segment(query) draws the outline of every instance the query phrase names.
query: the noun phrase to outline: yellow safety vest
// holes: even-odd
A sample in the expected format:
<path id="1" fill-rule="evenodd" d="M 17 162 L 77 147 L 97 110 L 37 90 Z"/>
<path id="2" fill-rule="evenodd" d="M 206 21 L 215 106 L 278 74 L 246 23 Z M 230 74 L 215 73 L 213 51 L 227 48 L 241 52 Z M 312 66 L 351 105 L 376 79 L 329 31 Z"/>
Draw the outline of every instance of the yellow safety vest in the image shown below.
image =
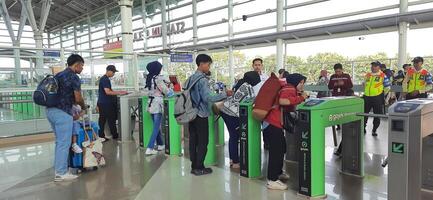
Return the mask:
<path id="1" fill-rule="evenodd" d="M 418 71 L 414 68 L 410 68 L 407 73 L 407 75 L 409 78 L 408 86 L 407 90 L 409 94 L 410 93 L 416 90 L 421 91 L 425 91 L 426 89 L 426 80 L 428 73 L 428 71 L 424 69 L 422 69 L 419 71 Z"/>
<path id="2" fill-rule="evenodd" d="M 385 75 L 381 70 L 378 74 L 368 73 L 367 74 L 365 77 L 365 88 L 364 95 L 367 96 L 377 96 L 382 94 L 384 90 L 384 81 Z"/>

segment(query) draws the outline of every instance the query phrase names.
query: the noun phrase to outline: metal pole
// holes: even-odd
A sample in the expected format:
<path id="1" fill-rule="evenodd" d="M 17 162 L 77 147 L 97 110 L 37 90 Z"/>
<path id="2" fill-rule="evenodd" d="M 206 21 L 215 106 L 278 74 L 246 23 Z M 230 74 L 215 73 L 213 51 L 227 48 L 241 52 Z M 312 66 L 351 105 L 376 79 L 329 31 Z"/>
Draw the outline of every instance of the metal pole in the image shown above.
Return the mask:
<path id="1" fill-rule="evenodd" d="M 408 23 L 406 22 L 400 22 L 399 25 L 398 30 L 399 38 L 399 42 L 398 61 L 398 67 L 400 67 L 404 64 L 406 63 L 407 57 L 407 41 Z M 408 10 L 408 0 L 400 0 L 400 14 L 406 13 Z"/>
<path id="2" fill-rule="evenodd" d="M 287 43 L 284 42 L 284 57 L 283 61 L 284 65 L 283 67 L 286 71 L 287 70 L 286 66 L 287 58 Z M 285 14 L 284 17 L 284 24 L 287 24 L 287 10 L 289 9 L 284 9 Z M 284 6 L 287 7 L 287 0 L 285 0 L 285 2 Z M 287 30 L 287 28 L 288 27 L 284 26 L 284 30 Z"/>
<path id="3" fill-rule="evenodd" d="M 13 49 L 15 65 L 15 75 L 16 85 L 22 85 L 21 69 L 20 54 L 20 49 Z M 20 45 L 20 42 L 18 41 L 13 41 L 13 45 L 17 47 L 21 46 Z"/>
<path id="4" fill-rule="evenodd" d="M 123 52 L 132 54 L 133 52 L 133 44 L 132 21 L 132 12 L 133 0 L 118 0 L 121 11 L 121 20 L 122 40 L 122 44 Z M 128 74 L 127 83 L 128 86 L 132 86 L 134 85 L 134 81 L 137 74 L 134 74 L 134 66 L 132 62 L 132 58 L 134 58 L 130 55 L 124 55 L 124 67 L 125 71 L 128 70 Z"/>
<path id="5" fill-rule="evenodd" d="M 161 0 L 161 16 L 162 24 L 161 28 L 162 34 L 162 41 L 163 51 L 167 50 L 168 49 L 167 42 L 167 19 L 166 4 L 166 0 Z M 163 60 L 163 64 L 164 66 L 168 66 L 168 60 L 165 56 L 162 60 Z"/>
<path id="6" fill-rule="evenodd" d="M 229 41 L 233 39 L 234 35 L 233 34 L 233 0 L 228 0 L 228 39 Z M 229 56 L 229 66 L 230 84 L 233 85 L 234 85 L 234 66 L 233 45 L 230 45 L 229 48 L 228 56 Z"/>
<path id="7" fill-rule="evenodd" d="M 90 57 L 91 74 L 91 84 L 92 86 L 95 85 L 95 78 L 93 62 L 93 55 L 90 51 L 89 55 Z M 91 28 L 91 20 L 90 16 L 87 17 L 88 27 L 88 34 L 89 46 L 89 50 L 92 50 L 92 43 L 91 30 L 90 26 Z"/>
<path id="8" fill-rule="evenodd" d="M 74 33 L 73 31 L 74 37 L 74 49 L 78 50 L 76 49 L 78 49 L 77 42 L 78 44 L 77 39 L 77 25 L 75 21 L 73 25 L 74 27 Z M 89 34 L 90 36 L 90 31 Z"/>
<path id="9" fill-rule="evenodd" d="M 144 41 L 143 45 L 145 46 L 143 46 L 145 53 L 147 50 L 147 44 L 148 40 L 147 37 L 148 39 L 147 30 L 147 25 L 146 20 L 147 16 L 146 7 L 146 0 L 142 0 L 142 8 L 141 6 L 142 11 L 142 15 L 143 31 L 143 43 Z"/>
<path id="10" fill-rule="evenodd" d="M 193 44 L 196 45 L 197 45 L 198 41 L 198 35 L 197 18 L 197 0 L 192 0 L 192 4 L 193 22 Z M 190 66 L 191 66 L 191 70 L 194 71 L 195 69 L 194 62 L 192 62 Z M 196 58 L 197 54 L 197 51 L 194 51 L 193 53 L 193 57 Z"/>
<path id="11" fill-rule="evenodd" d="M 274 71 L 276 71 L 284 67 L 283 48 L 283 40 L 281 39 L 277 39 L 276 41 L 277 55 L 276 53 L 277 65 L 277 69 L 274 69 Z M 280 32 L 284 30 L 283 26 L 284 8 L 284 4 L 283 0 L 277 0 L 277 32 Z"/>
<path id="12" fill-rule="evenodd" d="M 109 33 L 109 29 L 108 24 L 109 24 L 108 17 L 108 11 L 105 7 L 104 12 L 104 16 L 105 32 L 105 39 L 108 40 Z"/>

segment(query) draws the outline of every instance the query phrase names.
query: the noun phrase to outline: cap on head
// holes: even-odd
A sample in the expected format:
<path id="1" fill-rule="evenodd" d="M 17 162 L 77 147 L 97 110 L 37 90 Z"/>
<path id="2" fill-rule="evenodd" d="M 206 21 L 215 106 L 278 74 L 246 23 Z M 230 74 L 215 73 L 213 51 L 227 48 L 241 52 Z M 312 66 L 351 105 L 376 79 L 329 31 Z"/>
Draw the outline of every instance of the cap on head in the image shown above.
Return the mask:
<path id="1" fill-rule="evenodd" d="M 380 68 L 381 64 L 379 61 L 375 61 L 371 63 L 371 66 L 379 66 Z"/>
<path id="2" fill-rule="evenodd" d="M 413 63 L 417 63 L 421 62 L 424 63 L 424 61 L 423 57 L 418 57 L 420 56 L 416 57 L 412 60 Z"/>
<path id="3" fill-rule="evenodd" d="M 74 65 L 75 64 L 80 62 L 84 64 L 84 60 L 80 55 L 76 54 L 73 54 L 69 56 L 67 60 L 67 65 L 70 66 Z"/>
<path id="4" fill-rule="evenodd" d="M 109 65 L 106 67 L 106 71 L 118 72 L 118 71 L 114 65 Z"/>

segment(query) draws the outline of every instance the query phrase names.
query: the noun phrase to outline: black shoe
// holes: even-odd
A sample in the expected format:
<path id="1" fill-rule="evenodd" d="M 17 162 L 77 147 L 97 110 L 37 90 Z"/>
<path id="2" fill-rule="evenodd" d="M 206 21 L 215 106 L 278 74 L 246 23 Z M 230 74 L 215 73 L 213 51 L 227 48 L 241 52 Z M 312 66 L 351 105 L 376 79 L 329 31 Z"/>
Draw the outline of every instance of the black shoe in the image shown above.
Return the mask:
<path id="1" fill-rule="evenodd" d="M 192 170 L 192 174 L 194 174 L 196 176 L 200 176 L 210 174 L 212 173 L 212 170 L 209 170 L 209 167 L 208 169 L 204 168 L 206 169 L 196 169 Z"/>
<path id="2" fill-rule="evenodd" d="M 264 149 L 267 150 L 269 150 L 269 144 L 267 143 L 264 144 Z"/>
<path id="3" fill-rule="evenodd" d="M 372 136 L 377 137 L 379 135 L 375 132 L 377 131 L 373 131 L 372 134 Z"/>
<path id="4" fill-rule="evenodd" d="M 116 135 L 111 138 L 114 140 L 118 140 L 120 138 L 118 137 L 120 136 Z"/>
<path id="5" fill-rule="evenodd" d="M 208 174 L 212 173 L 213 172 L 212 168 L 204 168 L 203 170 Z"/>

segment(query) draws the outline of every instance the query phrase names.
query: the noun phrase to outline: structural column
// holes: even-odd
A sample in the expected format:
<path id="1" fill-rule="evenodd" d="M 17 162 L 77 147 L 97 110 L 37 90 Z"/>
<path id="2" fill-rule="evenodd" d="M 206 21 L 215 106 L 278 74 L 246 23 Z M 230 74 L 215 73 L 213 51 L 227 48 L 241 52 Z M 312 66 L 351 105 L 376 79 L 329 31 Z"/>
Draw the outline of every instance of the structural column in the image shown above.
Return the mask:
<path id="1" fill-rule="evenodd" d="M 277 68 L 273 70 L 276 71 L 279 69 L 284 68 L 284 58 L 283 53 L 284 55 L 283 48 L 283 40 L 281 39 L 277 39 L 276 42 L 276 52 L 277 50 L 276 57 Z M 282 0 L 277 0 L 277 32 L 279 32 L 283 31 L 284 8 L 284 1 Z"/>
<path id="2" fill-rule="evenodd" d="M 118 2 L 120 7 L 121 15 L 121 26 L 122 44 L 123 52 L 127 53 L 131 53 L 127 55 L 124 55 L 124 68 L 125 72 L 128 72 L 127 81 L 127 85 L 132 87 L 137 80 L 136 79 L 137 74 L 133 72 L 135 71 L 134 66 L 132 62 L 133 44 L 132 21 L 132 12 L 133 0 L 119 0 Z"/>
<path id="3" fill-rule="evenodd" d="M 167 14 L 166 9 L 167 5 L 166 4 L 166 0 L 161 0 L 161 20 L 162 24 L 161 28 L 162 36 L 162 42 L 163 50 L 168 50 L 168 45 L 167 38 L 168 40 L 167 33 Z M 168 65 L 168 61 L 167 57 L 163 57 L 162 62 L 163 60 L 163 65 L 167 67 Z"/>
<path id="4" fill-rule="evenodd" d="M 233 29 L 233 0 L 228 0 L 228 40 L 230 41 L 234 38 Z M 234 85 L 234 62 L 233 49 L 233 45 L 229 45 L 229 50 L 228 54 L 229 58 L 228 60 L 230 80 L 231 85 Z"/>
<path id="5" fill-rule="evenodd" d="M 143 47 L 144 51 L 147 51 L 147 43 L 148 39 L 147 30 L 147 25 L 146 21 L 147 17 L 146 4 L 146 0 L 142 0 L 142 8 L 141 6 L 142 11 L 142 15 L 143 31 L 143 45 L 144 45 Z"/>
<path id="6" fill-rule="evenodd" d="M 407 62 L 407 41 L 408 23 L 406 22 L 400 22 L 399 25 L 398 30 L 399 38 L 399 42 L 398 61 L 398 67 L 400 67 Z M 400 0 L 400 14 L 406 13 L 408 10 L 408 0 Z"/>
<path id="7" fill-rule="evenodd" d="M 197 0 L 192 0 L 192 10 L 193 30 L 193 45 L 197 45 L 198 41 L 198 35 L 197 18 Z M 195 70 L 195 62 L 192 62 L 191 65 L 191 71 L 194 72 Z M 197 51 L 194 51 L 193 56 L 195 59 L 197 55 Z"/>

